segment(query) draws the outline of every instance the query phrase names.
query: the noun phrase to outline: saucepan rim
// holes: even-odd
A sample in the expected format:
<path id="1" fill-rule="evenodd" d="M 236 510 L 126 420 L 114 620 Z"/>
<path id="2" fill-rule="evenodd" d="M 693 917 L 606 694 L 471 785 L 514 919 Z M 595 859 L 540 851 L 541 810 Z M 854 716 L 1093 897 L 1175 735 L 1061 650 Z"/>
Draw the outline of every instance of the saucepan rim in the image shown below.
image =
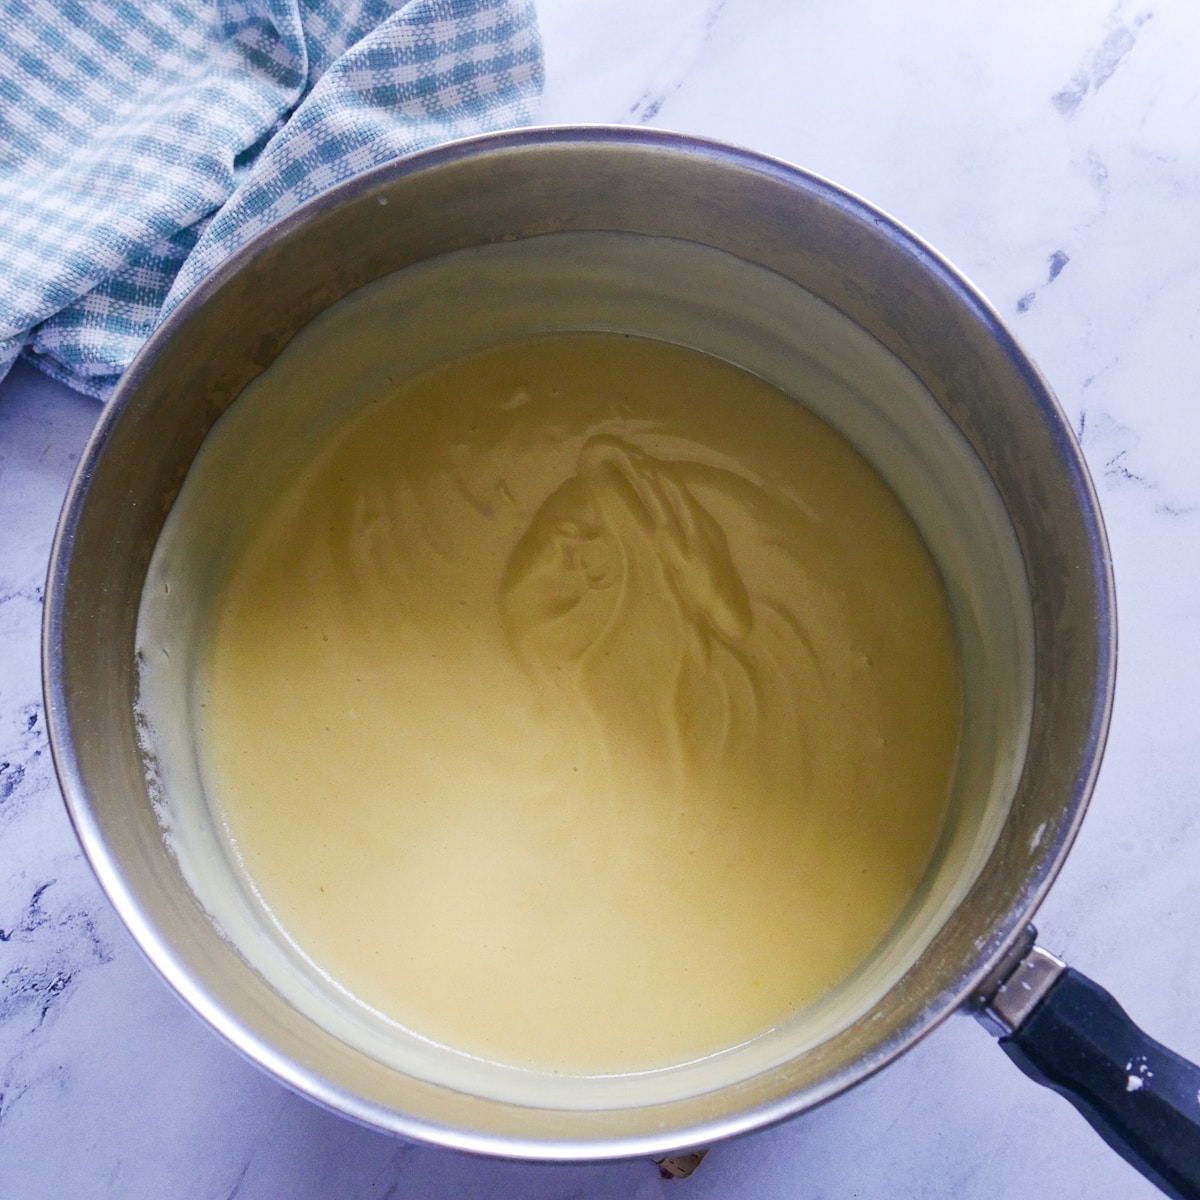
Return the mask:
<path id="1" fill-rule="evenodd" d="M 728 1138 L 779 1121 L 825 1101 L 887 1065 L 966 1003 L 1021 933 L 1056 877 L 1075 838 L 1096 781 L 1112 711 L 1116 663 L 1115 597 L 1110 554 L 1096 493 L 1075 437 L 1048 385 L 989 302 L 962 274 L 916 234 L 860 197 L 806 170 L 749 150 L 693 136 L 624 126 L 589 125 L 532 128 L 459 140 L 384 164 L 330 188 L 254 236 L 177 304 L 151 336 L 102 411 L 70 485 L 53 542 L 46 585 L 42 648 L 43 680 L 49 743 L 69 816 L 85 854 L 102 887 L 142 951 L 182 999 L 248 1059 L 323 1106 L 372 1126 L 456 1149 L 521 1158 L 555 1160 L 607 1159 L 664 1153 Z M 141 905 L 98 820 L 76 751 L 65 681 L 63 632 L 72 560 L 92 478 L 113 433 L 127 417 L 153 364 L 212 298 L 272 246 L 340 206 L 410 176 L 481 155 L 561 149 L 565 146 L 693 157 L 767 177 L 836 205 L 849 221 L 870 227 L 915 261 L 992 340 L 1024 382 L 1026 394 L 1052 433 L 1059 463 L 1078 506 L 1094 588 L 1095 668 L 1089 720 L 1078 751 L 1082 766 L 1071 795 L 1061 797 L 1063 820 L 1037 851 L 1002 915 L 978 934 L 977 953 L 912 1022 L 895 1031 L 846 1070 L 826 1075 L 818 1084 L 750 1109 L 728 1112 L 691 1125 L 598 1140 L 584 1136 L 539 1138 L 450 1127 L 409 1114 L 386 1111 L 281 1053 L 221 1007 L 179 948 L 168 943 Z"/>

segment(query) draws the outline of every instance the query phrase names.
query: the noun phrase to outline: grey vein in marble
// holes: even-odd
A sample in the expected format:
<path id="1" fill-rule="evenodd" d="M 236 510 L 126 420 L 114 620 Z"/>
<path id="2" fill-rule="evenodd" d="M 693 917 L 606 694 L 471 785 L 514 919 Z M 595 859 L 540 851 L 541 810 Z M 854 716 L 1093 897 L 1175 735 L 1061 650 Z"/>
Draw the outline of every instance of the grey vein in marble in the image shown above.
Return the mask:
<path id="1" fill-rule="evenodd" d="M 656 74 L 655 80 L 630 107 L 628 115 L 641 124 L 649 123 L 657 117 L 669 97 L 683 86 L 713 35 L 727 0 L 709 0 L 707 8 L 698 16 L 698 20 L 693 27 L 685 29 L 674 51 Z"/>
<path id="2" fill-rule="evenodd" d="M 1143 11 L 1130 20 L 1121 20 L 1120 13 L 1124 5 L 1119 5 L 1110 18 L 1110 28 L 1103 40 L 1087 57 L 1086 62 L 1073 77 L 1068 85 L 1052 97 L 1052 102 L 1057 111 L 1065 117 L 1072 116 L 1089 95 L 1103 87 L 1134 49 L 1140 29 L 1154 15 L 1152 11 Z"/>

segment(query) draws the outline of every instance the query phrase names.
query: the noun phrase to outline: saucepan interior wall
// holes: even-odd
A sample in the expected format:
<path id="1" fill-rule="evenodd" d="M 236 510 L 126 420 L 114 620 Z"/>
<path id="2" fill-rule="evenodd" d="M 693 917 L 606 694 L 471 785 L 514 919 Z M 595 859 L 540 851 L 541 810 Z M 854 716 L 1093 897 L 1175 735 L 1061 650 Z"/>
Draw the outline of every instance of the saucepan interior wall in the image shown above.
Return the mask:
<path id="1" fill-rule="evenodd" d="M 1023 563 L 1004 506 L 973 451 L 919 379 L 878 342 L 824 301 L 771 271 L 688 241 L 612 233 L 562 233 L 459 250 L 386 277 L 316 318 L 277 358 L 270 388 L 253 382 L 211 432 L 165 527 L 147 579 L 139 636 L 143 713 L 150 736 L 159 808 L 172 850 L 200 902 L 240 952 L 299 1011 L 371 1057 L 421 1079 L 511 1103 L 576 1108 L 638 1107 L 705 1092 L 777 1067 L 861 1018 L 911 967 L 979 873 L 1002 827 L 1021 768 L 1029 728 L 1033 664 L 1031 621 Z M 351 998 L 310 964 L 272 920 L 229 854 L 194 737 L 205 646 L 211 634 L 215 590 L 260 514 L 326 435 L 351 417 L 364 398 L 384 393 L 402 370 L 410 376 L 475 349 L 535 333 L 573 330 L 627 332 L 692 346 L 750 369 L 804 403 L 851 440 L 893 488 L 921 529 L 946 582 L 959 636 L 964 678 L 964 734 L 946 826 L 921 888 L 884 944 L 842 986 L 792 1020 L 752 1042 L 698 1063 L 631 1076 L 577 1079 L 490 1065 L 406 1033 Z M 279 396 L 321 398 L 281 409 Z M 385 362 L 376 355 L 380 344 L 392 348 Z"/>

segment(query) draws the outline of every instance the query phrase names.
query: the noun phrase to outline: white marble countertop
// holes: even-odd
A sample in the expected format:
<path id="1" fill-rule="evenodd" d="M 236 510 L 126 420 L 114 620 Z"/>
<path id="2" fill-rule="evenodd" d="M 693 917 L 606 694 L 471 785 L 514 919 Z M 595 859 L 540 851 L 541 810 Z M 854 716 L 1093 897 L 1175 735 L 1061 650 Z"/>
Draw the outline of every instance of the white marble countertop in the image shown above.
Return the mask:
<path id="1" fill-rule="evenodd" d="M 927 0 L 917 5 L 858 0 L 540 0 L 548 73 L 542 121 L 642 123 L 720 138 L 793 161 L 862 194 L 935 245 L 985 292 L 1044 371 L 1083 442 L 1113 542 L 1122 639 L 1115 717 L 1101 778 L 1081 837 L 1038 920 L 1044 944 L 1107 986 L 1148 1033 L 1200 1061 L 1200 405 L 1200 9 L 1193 0 Z M 329 1200 L 508 1197 L 530 1200 L 721 1197 L 1127 1200 L 1159 1194 L 1106 1148 L 1068 1104 L 1022 1077 L 974 1020 L 956 1016 L 888 1070 L 812 1114 L 715 1149 L 691 1181 L 663 1183 L 650 1162 L 552 1167 L 486 1160 L 398 1142 L 323 1111 L 249 1066 L 169 993 L 126 935 L 81 858 L 61 802 L 44 738 L 39 671 L 41 590 L 55 521 L 70 473 L 99 408 L 21 366 L 0 387 L 0 1194 L 18 1199 Z"/>

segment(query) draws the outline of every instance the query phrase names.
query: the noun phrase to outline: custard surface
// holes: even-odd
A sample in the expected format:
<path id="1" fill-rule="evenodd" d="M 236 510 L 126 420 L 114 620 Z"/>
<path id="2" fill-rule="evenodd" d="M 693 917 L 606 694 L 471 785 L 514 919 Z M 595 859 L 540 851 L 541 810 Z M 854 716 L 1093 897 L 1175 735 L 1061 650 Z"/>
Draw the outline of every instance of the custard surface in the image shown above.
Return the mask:
<path id="1" fill-rule="evenodd" d="M 619 334 L 551 334 L 480 352 L 368 398 L 359 416 L 322 446 L 257 526 L 225 584 L 202 679 L 204 771 L 241 865 L 275 920 L 318 969 L 360 1001 L 421 1036 L 499 1063 L 582 1074 L 626 1073 L 690 1061 L 753 1038 L 828 992 L 877 947 L 920 883 L 944 815 L 959 733 L 959 668 L 953 625 L 938 572 L 912 521 L 870 465 L 832 428 L 759 378 L 692 350 Z"/>

